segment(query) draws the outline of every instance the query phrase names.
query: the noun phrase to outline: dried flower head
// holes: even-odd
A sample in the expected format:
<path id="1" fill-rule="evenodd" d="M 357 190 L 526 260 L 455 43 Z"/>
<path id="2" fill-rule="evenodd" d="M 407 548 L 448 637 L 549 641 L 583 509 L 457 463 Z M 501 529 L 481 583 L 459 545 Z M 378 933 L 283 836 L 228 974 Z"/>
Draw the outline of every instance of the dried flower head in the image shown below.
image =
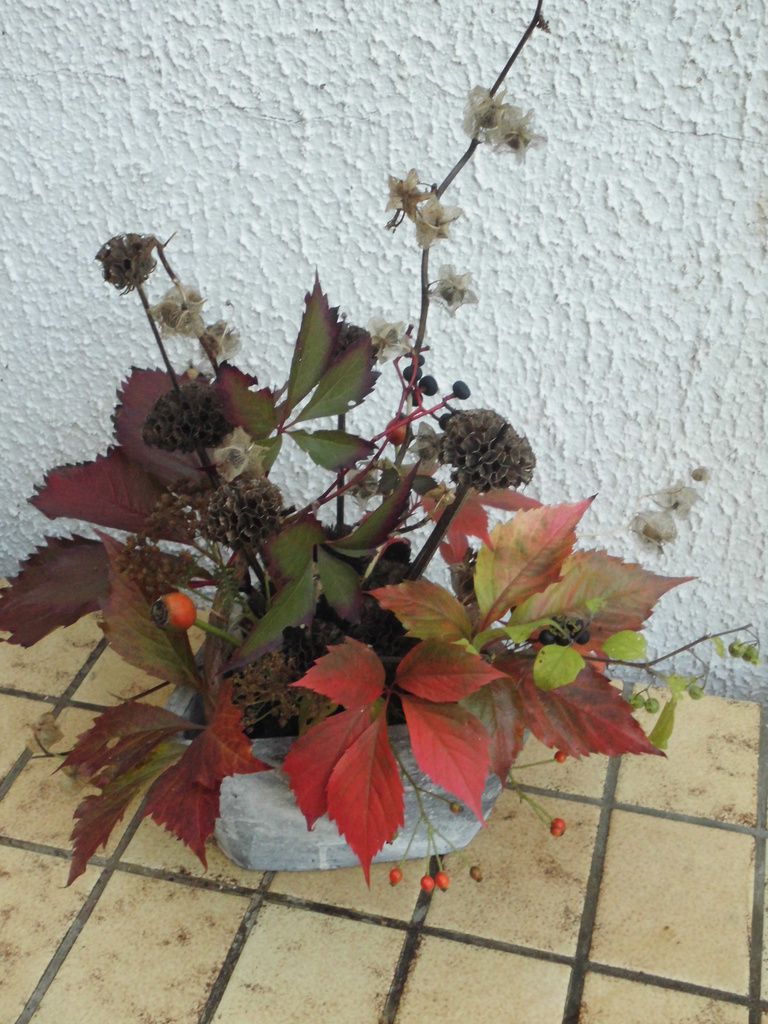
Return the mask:
<path id="1" fill-rule="evenodd" d="M 670 487 L 654 494 L 650 495 L 651 500 L 658 506 L 666 511 L 673 512 L 683 518 L 687 517 L 692 507 L 700 498 L 698 492 L 693 488 L 686 486 L 681 482 L 677 482 Z"/>
<path id="2" fill-rule="evenodd" d="M 349 488 L 348 493 L 362 509 L 366 509 L 369 502 L 375 497 L 380 494 L 380 484 L 381 476 L 379 471 L 374 469 L 370 471 L 356 484 Z"/>
<path id="3" fill-rule="evenodd" d="M 208 448 L 217 446 L 226 435 L 232 431 L 232 426 L 224 416 L 222 400 L 217 391 L 206 382 L 198 380 L 181 387 L 179 391 L 171 390 L 159 398 L 150 412 L 144 424 L 142 436 L 145 444 L 165 450 L 191 452 L 200 447 Z"/>
<path id="4" fill-rule="evenodd" d="M 228 483 L 242 475 L 246 477 L 260 477 L 264 475 L 262 452 L 262 447 L 256 444 L 247 432 L 241 427 L 236 427 L 211 454 L 212 461 L 220 477 Z"/>
<path id="5" fill-rule="evenodd" d="M 389 322 L 377 317 L 369 319 L 368 329 L 378 362 L 384 362 L 399 355 L 404 355 L 411 351 L 411 345 L 409 337 L 405 334 L 405 324 L 401 322 Z"/>
<path id="6" fill-rule="evenodd" d="M 197 338 L 205 331 L 204 322 L 200 314 L 205 301 L 202 295 L 193 287 L 189 287 L 179 284 L 170 288 L 159 302 L 150 308 L 150 313 L 160 325 L 163 334 L 167 336 L 179 335 Z"/>
<path id="7" fill-rule="evenodd" d="M 477 138 L 481 141 L 486 141 L 487 133 L 496 127 L 499 119 L 501 110 L 504 105 L 503 100 L 506 93 L 506 89 L 500 89 L 495 95 L 491 96 L 490 91 L 482 86 L 476 86 L 470 92 L 465 109 L 463 125 L 464 130 L 472 139 Z"/>
<path id="8" fill-rule="evenodd" d="M 436 432 L 432 426 L 425 422 L 421 422 L 416 435 L 409 448 L 410 453 L 421 461 L 429 463 L 437 461 L 439 454 L 442 437 Z"/>
<path id="9" fill-rule="evenodd" d="M 505 152 L 514 154 L 519 162 L 523 162 L 528 149 L 541 147 L 546 141 L 545 136 L 535 133 L 532 129 L 533 111 L 523 112 L 521 108 L 505 104 L 501 109 L 497 125 L 486 134 L 486 141 L 491 144 L 495 152 Z"/>
<path id="10" fill-rule="evenodd" d="M 436 241 L 449 237 L 449 227 L 463 212 L 459 207 L 445 207 L 433 196 L 419 208 L 415 219 L 417 240 L 422 249 L 429 248 Z"/>
<path id="11" fill-rule="evenodd" d="M 433 195 L 432 189 L 422 189 L 420 186 L 418 173 L 415 169 L 411 169 L 403 180 L 390 175 L 388 179 L 389 189 L 389 199 L 384 212 L 392 210 L 396 212 L 386 227 L 395 228 L 406 216 L 413 220 L 416 219 L 419 204 L 423 203 Z"/>
<path id="12" fill-rule="evenodd" d="M 102 271 L 105 280 L 124 293 L 130 292 L 145 281 L 155 268 L 156 264 L 153 254 L 156 243 L 155 237 L 136 234 L 127 234 L 113 237 L 104 244 L 95 257 L 102 265 Z"/>
<path id="13" fill-rule="evenodd" d="M 202 519 L 201 525 L 203 534 L 210 539 L 233 547 L 243 544 L 258 546 L 279 530 L 282 518 L 283 499 L 280 490 L 266 478 L 249 479 L 239 478 L 232 482 L 223 484 L 211 493 L 207 510 Z"/>
<path id="14" fill-rule="evenodd" d="M 645 511 L 637 514 L 631 524 L 631 529 L 643 539 L 654 544 L 661 550 L 664 544 L 673 541 L 677 535 L 677 528 L 672 515 L 667 511 Z"/>
<path id="15" fill-rule="evenodd" d="M 472 280 L 472 273 L 457 274 L 452 265 L 443 265 L 440 269 L 438 279 L 431 288 L 432 299 L 445 307 L 452 316 L 461 305 L 477 304 L 478 298 L 475 292 L 471 290 Z"/>
<path id="16" fill-rule="evenodd" d="M 518 434 L 504 418 L 490 410 L 471 410 L 456 413 L 449 419 L 441 442 L 440 457 L 441 461 L 454 467 L 453 480 L 473 487 L 482 492 L 497 488 L 517 487 L 530 482 L 536 462 L 534 454 L 526 438 Z"/>
<path id="17" fill-rule="evenodd" d="M 226 320 L 220 320 L 212 324 L 206 326 L 200 340 L 204 355 L 215 358 L 219 363 L 229 360 L 239 351 L 241 342 L 239 333 Z"/>

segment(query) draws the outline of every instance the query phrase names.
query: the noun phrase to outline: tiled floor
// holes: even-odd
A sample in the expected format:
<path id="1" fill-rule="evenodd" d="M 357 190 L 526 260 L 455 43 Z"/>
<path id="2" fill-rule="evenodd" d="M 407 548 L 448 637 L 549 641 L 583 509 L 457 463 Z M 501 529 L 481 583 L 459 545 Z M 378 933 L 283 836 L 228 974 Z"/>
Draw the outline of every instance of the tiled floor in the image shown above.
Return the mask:
<path id="1" fill-rule="evenodd" d="M 85 728 L 98 709 L 154 683 L 104 650 L 93 618 L 59 632 L 31 651 L 0 644 L 0 1024 L 102 1024 L 386 1024 L 562 1024 L 768 1024 L 768 983 L 762 992 L 763 950 L 768 749 L 765 714 L 759 706 L 708 699 L 682 705 L 669 757 L 553 763 L 550 752 L 531 741 L 521 761 L 549 760 L 517 776 L 526 789 L 569 826 L 556 840 L 511 790 L 504 793 L 489 822 L 467 853 L 448 859 L 453 886 L 428 898 L 417 889 L 422 865 L 410 865 L 399 888 L 388 886 L 386 865 L 374 867 L 369 891 L 359 870 L 263 875 L 240 870 L 212 847 L 207 874 L 188 850 L 134 810 L 78 882 L 65 888 L 71 814 L 83 791 L 28 748 L 29 725 L 50 710 L 65 733 L 58 750 Z M 482 865 L 482 883 L 469 879 L 468 865 Z"/>

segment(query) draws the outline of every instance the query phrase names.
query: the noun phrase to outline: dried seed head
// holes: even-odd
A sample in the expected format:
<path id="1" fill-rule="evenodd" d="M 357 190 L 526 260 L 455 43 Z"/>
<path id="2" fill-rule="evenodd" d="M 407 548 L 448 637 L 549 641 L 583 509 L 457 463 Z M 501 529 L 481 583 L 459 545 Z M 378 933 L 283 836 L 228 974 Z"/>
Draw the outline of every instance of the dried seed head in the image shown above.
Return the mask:
<path id="1" fill-rule="evenodd" d="M 205 329 L 205 347 L 209 348 L 211 354 L 220 362 L 229 360 L 239 351 L 241 342 L 239 333 L 226 320 L 219 320 L 213 324 L 207 325 Z"/>
<path id="2" fill-rule="evenodd" d="M 217 391 L 207 383 L 199 380 L 183 385 L 179 391 L 172 390 L 160 397 L 147 417 L 143 430 L 143 439 L 146 444 L 165 450 L 191 452 L 200 447 L 207 448 L 217 446 L 233 428 L 225 418 L 221 399 Z"/>
<path id="3" fill-rule="evenodd" d="M 691 470 L 691 476 L 694 481 L 699 482 L 707 482 L 711 477 L 710 471 L 705 467 L 701 466 Z"/>
<path id="4" fill-rule="evenodd" d="M 444 207 L 435 197 L 431 197 L 418 209 L 415 218 L 417 240 L 422 249 L 430 248 L 436 241 L 449 237 L 450 226 L 463 212 L 459 207 Z"/>
<path id="5" fill-rule="evenodd" d="M 673 512 L 683 518 L 687 517 L 692 507 L 700 498 L 698 492 L 693 488 L 685 486 L 682 482 L 677 482 L 671 486 L 650 496 L 654 503 L 666 511 Z"/>
<path id="6" fill-rule="evenodd" d="M 401 322 L 388 322 L 375 316 L 368 322 L 368 329 L 378 362 L 384 362 L 398 355 L 404 355 L 411 351 L 411 343 L 405 332 L 405 324 Z"/>
<path id="7" fill-rule="evenodd" d="M 446 424 L 440 450 L 440 461 L 454 467 L 452 478 L 455 482 L 464 483 L 482 492 L 497 488 L 517 487 L 530 482 L 536 462 L 535 456 L 527 439 L 517 433 L 505 419 L 491 410 L 472 410 L 453 414 Z"/>
<path id="8" fill-rule="evenodd" d="M 478 297 L 472 289 L 472 273 L 457 274 L 452 265 L 445 265 L 440 268 L 438 281 L 432 286 L 430 292 L 432 299 L 445 307 L 451 315 L 455 315 L 456 310 L 463 305 L 478 303 Z"/>
<path id="9" fill-rule="evenodd" d="M 667 511 L 645 511 L 637 514 L 631 524 L 631 529 L 642 538 L 662 548 L 664 543 L 668 543 L 677 537 L 677 528 L 671 513 Z"/>
<path id="10" fill-rule="evenodd" d="M 95 257 L 102 265 L 103 276 L 106 281 L 124 293 L 130 292 L 145 281 L 155 268 L 156 262 L 152 254 L 156 244 L 155 237 L 136 234 L 114 236 L 103 245 Z"/>
<path id="11" fill-rule="evenodd" d="M 282 517 L 283 499 L 280 490 L 266 478 L 239 478 L 230 483 L 225 483 L 211 493 L 206 511 L 202 518 L 201 529 L 204 535 L 210 539 L 234 547 L 243 544 L 258 546 L 279 531 Z"/>
<path id="12" fill-rule="evenodd" d="M 200 313 L 205 301 L 202 295 L 195 288 L 182 285 L 174 285 L 163 297 L 160 302 L 150 308 L 150 313 L 160 325 L 163 334 L 167 336 L 179 335 L 197 338 L 206 329 Z"/>

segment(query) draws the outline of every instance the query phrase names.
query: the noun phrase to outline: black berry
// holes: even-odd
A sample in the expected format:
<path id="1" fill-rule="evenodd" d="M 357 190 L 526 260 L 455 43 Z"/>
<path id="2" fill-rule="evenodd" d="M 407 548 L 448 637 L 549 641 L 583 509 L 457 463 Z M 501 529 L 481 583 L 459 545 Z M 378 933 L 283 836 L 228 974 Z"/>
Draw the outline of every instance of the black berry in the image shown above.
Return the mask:
<path id="1" fill-rule="evenodd" d="M 434 377 L 430 376 L 426 376 L 421 379 L 419 386 L 422 393 L 428 397 L 434 396 L 437 392 L 438 388 L 438 384 Z"/>
<path id="2" fill-rule="evenodd" d="M 585 644 L 589 642 L 590 638 L 590 634 L 587 629 L 583 629 L 573 638 L 577 644 Z"/>
<path id="3" fill-rule="evenodd" d="M 550 645 L 554 643 L 556 638 L 554 634 L 549 630 L 545 629 L 540 633 L 539 638 L 539 642 L 543 645 Z"/>
<path id="4" fill-rule="evenodd" d="M 423 354 L 419 354 L 418 357 L 418 364 L 419 366 L 423 366 L 425 362 L 425 357 Z"/>
<path id="5" fill-rule="evenodd" d="M 560 646 L 569 646 L 571 642 L 571 638 L 568 636 L 557 636 L 555 639 L 555 643 Z"/>
<path id="6" fill-rule="evenodd" d="M 450 412 L 446 412 L 440 416 L 438 422 L 441 429 L 445 430 L 448 423 L 451 418 L 454 414 Z"/>
<path id="7" fill-rule="evenodd" d="M 410 382 L 414 379 L 417 383 L 421 378 L 422 374 L 422 370 L 416 367 L 415 378 L 414 377 L 414 368 L 412 364 L 403 370 L 403 376 L 406 381 Z"/>
<path id="8" fill-rule="evenodd" d="M 465 400 L 469 398 L 471 394 L 470 390 L 466 383 L 458 379 L 452 386 L 452 390 L 454 397 L 458 400 Z"/>

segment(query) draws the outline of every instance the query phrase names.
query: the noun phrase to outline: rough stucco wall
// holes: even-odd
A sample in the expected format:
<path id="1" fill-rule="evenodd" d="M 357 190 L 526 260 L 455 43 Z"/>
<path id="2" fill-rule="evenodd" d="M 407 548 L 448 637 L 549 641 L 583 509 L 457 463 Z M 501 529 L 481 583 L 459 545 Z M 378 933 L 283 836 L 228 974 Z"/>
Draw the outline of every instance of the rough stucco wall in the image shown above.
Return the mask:
<path id="1" fill-rule="evenodd" d="M 88 2 L 84 0 L 20 0 L 5 11 L 0 50 L 1 267 L 0 394 L 3 403 L 0 571 L 9 574 L 42 536 L 70 525 L 47 521 L 24 501 L 49 467 L 104 451 L 115 387 L 129 365 L 159 365 L 136 298 L 121 298 L 101 282 L 93 254 L 110 234 L 134 230 L 175 236 L 170 254 L 182 277 L 203 287 L 212 316 L 232 315 L 247 342 L 241 361 L 267 383 L 283 380 L 306 289 L 317 266 L 330 297 L 363 324 L 371 314 L 406 320 L 418 313 L 417 252 L 408 225 L 392 236 L 383 230 L 386 174 L 418 167 L 424 180 L 440 179 L 465 145 L 460 118 L 470 86 L 491 83 L 529 16 L 529 5 L 463 0 L 412 0 L 408 4 L 261 0 Z M 463 376 L 481 404 L 504 410 L 533 443 L 540 465 L 531 492 L 549 502 L 600 494 L 584 525 L 588 542 L 667 574 L 696 574 L 700 580 L 663 599 L 651 637 L 664 650 L 710 629 L 766 620 L 766 427 L 764 259 L 768 242 L 768 195 L 765 191 L 767 91 L 762 4 L 725 7 L 714 1 L 551 3 L 546 9 L 553 35 L 537 34 L 510 78 L 510 98 L 534 110 L 550 142 L 522 166 L 481 151 L 446 198 L 467 212 L 432 261 L 473 270 L 482 302 L 451 317 L 436 309 L 431 316 L 432 370 L 444 384 Z M 663 554 L 641 547 L 627 525 L 648 494 L 683 478 L 698 464 L 713 472 L 699 503 Z M 712 680 L 719 691 L 750 697 L 768 691 L 765 670 L 731 662 L 715 664 Z M 297 496 L 309 475 L 298 459 L 282 476 Z M 173 346 L 182 363 L 184 341 Z"/>

